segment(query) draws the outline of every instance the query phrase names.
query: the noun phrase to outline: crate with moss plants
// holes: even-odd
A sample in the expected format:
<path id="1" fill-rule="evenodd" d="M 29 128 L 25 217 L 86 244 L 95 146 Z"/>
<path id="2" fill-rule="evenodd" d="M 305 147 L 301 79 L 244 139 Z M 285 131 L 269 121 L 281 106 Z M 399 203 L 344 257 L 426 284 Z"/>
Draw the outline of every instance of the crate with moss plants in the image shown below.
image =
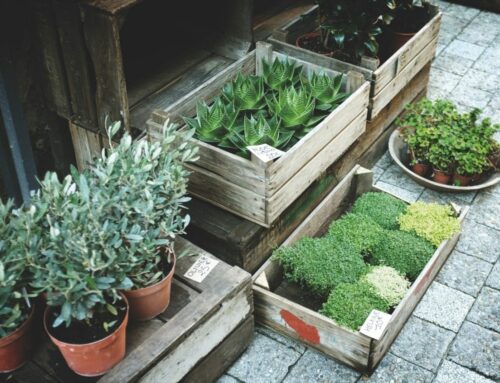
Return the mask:
<path id="1" fill-rule="evenodd" d="M 369 91 L 369 85 L 360 73 L 352 71 L 337 71 L 300 60 L 292 55 L 286 55 L 266 43 L 257 43 L 257 48 L 165 110 L 155 110 L 148 122 L 148 135 L 154 140 L 163 122 L 169 119 L 196 130 L 194 140 L 199 147 L 199 160 L 188 165 L 191 171 L 189 192 L 195 196 L 262 226 L 269 227 L 292 202 L 350 147 L 365 130 Z"/>
<path id="2" fill-rule="evenodd" d="M 452 206 L 418 202 L 410 204 L 373 186 L 371 172 L 357 165 L 303 222 L 273 254 L 254 276 L 254 292 L 257 320 L 279 332 L 297 339 L 362 372 L 371 373 L 382 358 L 456 244 L 468 207 Z M 368 325 L 377 316 L 384 319 L 377 335 L 369 331 Z"/>

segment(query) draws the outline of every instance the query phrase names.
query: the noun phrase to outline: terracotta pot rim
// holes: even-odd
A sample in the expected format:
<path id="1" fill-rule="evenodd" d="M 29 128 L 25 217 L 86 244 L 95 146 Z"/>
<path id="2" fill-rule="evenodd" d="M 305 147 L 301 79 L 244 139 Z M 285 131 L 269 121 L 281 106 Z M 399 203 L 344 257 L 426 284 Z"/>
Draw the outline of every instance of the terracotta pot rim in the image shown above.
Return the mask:
<path id="1" fill-rule="evenodd" d="M 402 36 L 409 37 L 411 36 L 412 37 L 418 33 L 418 31 L 416 32 L 401 32 L 394 30 L 390 28 L 388 28 L 387 31 L 389 31 L 391 33 Z"/>
<path id="2" fill-rule="evenodd" d="M 176 255 L 174 250 L 170 250 L 173 256 L 173 261 L 171 264 L 172 266 L 168 274 L 163 277 L 160 281 L 152 285 L 140 288 L 128 290 L 124 290 L 123 293 L 130 296 L 135 298 L 150 294 L 159 290 L 168 282 L 172 275 L 175 271 L 176 259 Z"/>
<path id="3" fill-rule="evenodd" d="M 48 329 L 47 324 L 47 318 L 49 311 L 54 308 L 50 306 L 47 306 L 44 313 L 43 322 L 44 327 L 45 331 L 54 344 L 55 344 L 59 347 L 67 348 L 82 349 L 86 348 L 90 346 L 100 346 L 96 349 L 101 349 L 107 346 L 114 341 L 116 335 L 124 326 L 126 327 L 128 323 L 129 305 L 128 301 L 125 295 L 120 292 L 120 294 L 124 300 L 126 305 L 126 312 L 124 317 L 120 325 L 111 333 L 105 337 L 95 341 L 88 343 L 83 343 L 79 344 L 69 343 L 62 341 L 53 336 Z M 87 376 L 93 376 L 92 374 Z"/>
<path id="4" fill-rule="evenodd" d="M 5 337 L 0 338 L 0 347 L 4 347 L 10 344 L 18 339 L 23 336 L 31 324 L 34 318 L 35 307 L 32 303 L 30 313 L 28 317 L 16 330 Z"/>

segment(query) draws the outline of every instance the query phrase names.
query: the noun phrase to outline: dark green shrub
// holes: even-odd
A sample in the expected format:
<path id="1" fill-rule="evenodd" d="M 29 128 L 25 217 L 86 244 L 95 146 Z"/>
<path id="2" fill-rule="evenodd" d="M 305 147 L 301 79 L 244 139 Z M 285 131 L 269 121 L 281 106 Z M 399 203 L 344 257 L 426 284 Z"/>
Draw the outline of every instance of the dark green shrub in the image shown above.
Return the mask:
<path id="1" fill-rule="evenodd" d="M 380 225 L 370 218 L 359 214 L 348 213 L 338 220 L 333 222 L 330 226 L 328 235 L 332 237 L 337 242 L 349 243 L 353 247 L 360 253 L 372 250 L 373 246 L 383 238 L 384 230 Z"/>
<path id="2" fill-rule="evenodd" d="M 392 267 L 409 278 L 414 279 L 418 276 L 421 271 L 434 252 L 435 248 L 430 242 L 413 234 L 407 232 L 387 230 L 385 234 L 385 238 L 381 241 L 373 248 L 372 255 L 374 262 L 379 265 L 384 265 Z"/>
<path id="3" fill-rule="evenodd" d="M 403 202 L 385 193 L 371 192 L 364 194 L 357 199 L 352 209 L 352 213 L 368 216 L 385 229 L 398 229 L 399 227 L 398 219 L 400 215 L 404 213 L 407 205 Z"/>
<path id="4" fill-rule="evenodd" d="M 366 266 L 358 252 L 351 246 L 345 243 L 341 243 L 334 241 L 329 237 L 322 238 L 303 238 L 292 246 L 279 248 L 274 252 L 273 257 L 283 265 L 286 279 L 304 285 L 313 292 L 322 295 L 326 295 L 340 283 L 356 281 L 366 270 Z"/>
<path id="5" fill-rule="evenodd" d="M 340 325 L 351 329 L 356 330 L 362 325 L 373 309 L 385 312 L 389 309 L 390 305 L 386 300 L 377 295 L 374 288 L 370 284 L 363 282 L 340 284 L 330 295 L 320 311 L 320 313 L 332 319 Z"/>

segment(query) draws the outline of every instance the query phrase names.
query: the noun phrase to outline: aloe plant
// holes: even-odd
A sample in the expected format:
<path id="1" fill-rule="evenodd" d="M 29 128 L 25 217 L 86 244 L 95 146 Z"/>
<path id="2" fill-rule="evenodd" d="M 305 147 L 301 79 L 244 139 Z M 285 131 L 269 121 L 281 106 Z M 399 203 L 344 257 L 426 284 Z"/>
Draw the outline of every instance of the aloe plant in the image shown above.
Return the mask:
<path id="1" fill-rule="evenodd" d="M 270 88 L 274 90 L 278 90 L 285 86 L 293 86 L 299 81 L 302 70 L 302 66 L 297 66 L 296 63 L 284 60 L 275 59 L 272 64 L 269 63 L 263 59 L 263 76 L 265 84 Z"/>
<path id="2" fill-rule="evenodd" d="M 316 109 L 323 111 L 330 111 L 334 109 L 344 101 L 348 95 L 341 91 L 342 77 L 342 73 L 332 78 L 326 74 L 319 74 L 313 73 L 310 78 L 302 77 L 302 86 L 309 91 L 316 101 Z"/>
<path id="3" fill-rule="evenodd" d="M 265 91 L 263 78 L 258 76 L 243 76 L 240 72 L 235 79 L 229 83 L 226 84 L 223 89 L 223 94 L 227 101 L 234 104 L 235 107 L 240 110 L 259 110 L 265 106 Z"/>
<path id="4" fill-rule="evenodd" d="M 311 95 L 305 90 L 301 88 L 298 90 L 292 87 L 290 88 L 285 88 L 280 90 L 277 97 L 273 93 L 267 100 L 269 109 L 274 113 L 280 117 L 285 128 L 297 128 L 309 125 L 315 109 L 315 101 Z"/>

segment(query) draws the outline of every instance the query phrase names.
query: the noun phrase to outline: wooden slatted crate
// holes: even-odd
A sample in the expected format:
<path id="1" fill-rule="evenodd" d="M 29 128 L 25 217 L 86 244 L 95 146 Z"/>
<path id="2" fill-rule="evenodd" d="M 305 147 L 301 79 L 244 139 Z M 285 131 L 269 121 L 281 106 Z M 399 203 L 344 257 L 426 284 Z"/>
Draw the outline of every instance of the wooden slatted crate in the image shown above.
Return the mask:
<path id="1" fill-rule="evenodd" d="M 45 336 L 33 358 L 29 363 L 9 377 L 9 382 L 26 383 L 40 382 L 45 383 L 88 383 L 170 382 L 202 383 L 215 381 L 246 348 L 253 334 L 253 304 L 250 275 L 237 267 L 231 267 L 220 261 L 200 284 L 186 277 L 185 273 L 201 257 L 215 258 L 211 255 L 181 238 L 176 243 L 176 253 L 186 255 L 177 262 L 172 288 L 170 305 L 165 312 L 153 320 L 138 323 L 130 322 L 127 328 L 127 356 L 117 366 L 101 378 L 84 378 L 74 374 L 67 366 L 61 355 Z"/>
<path id="2" fill-rule="evenodd" d="M 199 161 L 188 166 L 192 173 L 190 177 L 189 192 L 193 195 L 265 227 L 269 227 L 291 203 L 352 145 L 355 140 L 365 131 L 369 89 L 369 85 L 359 73 L 351 71 L 344 77 L 343 90 L 352 93 L 345 101 L 281 157 L 273 162 L 264 163 L 256 159 L 249 160 L 195 139 L 199 149 Z M 259 43 L 257 48 L 167 108 L 153 112 L 152 118 L 148 123 L 148 134 L 152 140 L 161 129 L 166 120 L 183 124 L 183 117 L 194 117 L 197 102 L 201 100 L 209 102 L 220 93 L 223 85 L 236 77 L 238 73 L 259 74 L 262 69 L 260 64 L 261 60 L 288 59 L 302 65 L 305 71 L 323 73 L 334 76 L 339 72 L 297 59 L 293 56 L 287 56 L 265 43 Z"/>
<path id="3" fill-rule="evenodd" d="M 296 39 L 303 34 L 315 30 L 317 26 L 317 6 L 313 6 L 306 12 L 275 31 L 269 40 L 275 47 L 281 49 L 284 53 L 331 69 L 356 70 L 361 73 L 371 82 L 371 86 L 369 119 L 374 119 L 414 77 L 435 57 L 442 15 L 437 6 L 427 4 L 431 19 L 421 30 L 402 47 L 377 68 L 373 68 L 373 60 L 367 60 L 359 66 L 328 57 L 295 45 Z"/>
<path id="4" fill-rule="evenodd" d="M 279 263 L 271 259 L 266 262 L 253 277 L 256 320 L 262 324 L 270 327 L 283 334 L 299 340 L 360 371 L 369 373 L 373 371 L 385 354 L 451 252 L 458 240 L 460 233 L 441 243 L 418 277 L 413 283 L 403 300 L 397 305 L 380 340 L 374 340 L 356 331 L 349 330 L 339 326 L 332 320 L 311 309 L 312 299 L 305 291 L 294 284 L 284 281 L 282 268 Z M 290 245 L 306 236 L 311 237 L 319 236 L 325 233 L 332 220 L 336 219 L 348 209 L 358 196 L 369 191 L 382 191 L 372 186 L 373 173 L 357 165 L 286 240 L 283 245 Z M 461 207 L 459 218 L 462 224 L 468 211 L 468 207 Z"/>

